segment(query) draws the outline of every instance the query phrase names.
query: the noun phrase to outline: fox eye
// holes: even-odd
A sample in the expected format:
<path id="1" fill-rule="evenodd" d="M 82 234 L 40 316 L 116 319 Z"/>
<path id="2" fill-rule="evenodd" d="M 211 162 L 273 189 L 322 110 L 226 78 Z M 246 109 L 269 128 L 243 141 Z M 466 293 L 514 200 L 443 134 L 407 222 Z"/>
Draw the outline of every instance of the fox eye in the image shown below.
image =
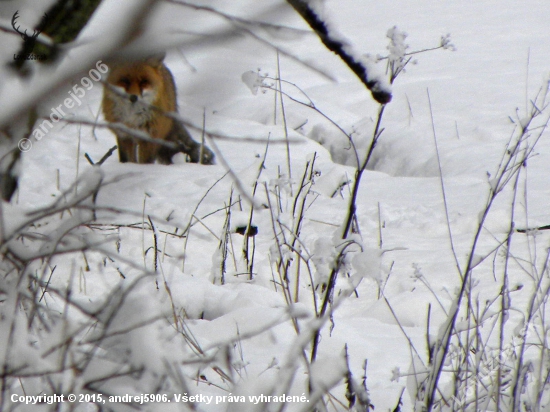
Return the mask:
<path id="1" fill-rule="evenodd" d="M 148 87 L 150 84 L 148 80 L 146 79 L 141 79 L 139 83 L 140 88 L 142 89 Z"/>
<path id="2" fill-rule="evenodd" d="M 119 87 L 120 86 L 126 89 L 128 88 L 130 84 L 130 80 L 128 78 L 124 77 L 118 80 Z"/>

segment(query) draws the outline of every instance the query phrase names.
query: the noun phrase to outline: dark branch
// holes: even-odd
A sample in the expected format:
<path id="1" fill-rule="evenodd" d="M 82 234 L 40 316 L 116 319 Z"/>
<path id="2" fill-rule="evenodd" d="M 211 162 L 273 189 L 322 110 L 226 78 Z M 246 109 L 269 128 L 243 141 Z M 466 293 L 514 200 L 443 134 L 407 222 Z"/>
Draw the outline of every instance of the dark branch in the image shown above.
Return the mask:
<path id="1" fill-rule="evenodd" d="M 339 56 L 354 73 L 359 77 L 362 82 L 371 92 L 374 99 L 381 104 L 385 104 L 390 102 L 392 97 L 391 93 L 387 91 L 378 79 L 370 79 L 367 68 L 353 56 L 345 50 L 346 45 L 339 40 L 333 37 L 329 31 L 325 23 L 307 3 L 303 0 L 287 0 L 288 3 L 299 13 L 315 32 L 326 47 Z"/>

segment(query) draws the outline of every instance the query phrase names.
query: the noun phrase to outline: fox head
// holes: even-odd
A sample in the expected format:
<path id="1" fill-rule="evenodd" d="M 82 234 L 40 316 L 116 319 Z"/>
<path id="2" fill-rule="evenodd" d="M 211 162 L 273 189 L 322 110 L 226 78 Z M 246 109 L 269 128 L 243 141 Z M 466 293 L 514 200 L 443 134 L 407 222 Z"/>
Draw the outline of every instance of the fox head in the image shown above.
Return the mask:
<path id="1" fill-rule="evenodd" d="M 113 67 L 108 77 L 107 82 L 116 89 L 118 96 L 116 100 L 116 109 L 121 112 L 126 119 L 133 119 L 136 126 L 147 121 L 152 115 L 153 110 L 150 106 L 156 106 L 156 103 L 163 93 L 164 83 L 163 77 L 160 71 L 163 65 L 163 56 L 146 59 L 148 60 Z"/>

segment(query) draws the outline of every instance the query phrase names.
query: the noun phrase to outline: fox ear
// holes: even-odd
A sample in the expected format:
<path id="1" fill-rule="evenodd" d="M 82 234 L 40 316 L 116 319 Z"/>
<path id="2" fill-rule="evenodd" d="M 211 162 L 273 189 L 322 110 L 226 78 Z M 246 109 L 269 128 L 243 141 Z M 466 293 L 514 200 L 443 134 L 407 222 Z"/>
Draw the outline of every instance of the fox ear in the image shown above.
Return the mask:
<path id="1" fill-rule="evenodd" d="M 164 60 L 166 54 L 164 52 L 159 54 L 157 54 L 149 57 L 144 61 L 148 64 L 154 67 L 159 67 L 163 64 L 163 60 Z"/>

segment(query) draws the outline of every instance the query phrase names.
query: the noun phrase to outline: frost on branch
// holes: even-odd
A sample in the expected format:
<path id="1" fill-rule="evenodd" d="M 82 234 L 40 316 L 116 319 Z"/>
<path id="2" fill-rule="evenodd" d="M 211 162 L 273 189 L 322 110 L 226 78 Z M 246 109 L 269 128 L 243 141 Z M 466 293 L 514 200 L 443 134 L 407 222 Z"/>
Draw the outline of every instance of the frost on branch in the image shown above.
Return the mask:
<path id="1" fill-rule="evenodd" d="M 388 58 L 390 62 L 398 62 L 403 60 L 409 47 L 405 41 L 408 35 L 407 33 L 398 29 L 396 25 L 394 27 L 388 30 L 386 36 L 390 39 L 390 43 L 387 47 L 390 53 Z"/>
<path id="2" fill-rule="evenodd" d="M 260 76 L 259 72 L 253 71 L 248 71 L 242 74 L 241 78 L 243 82 L 251 91 L 253 95 L 257 95 L 258 89 L 266 86 L 264 83 L 264 78 Z"/>

